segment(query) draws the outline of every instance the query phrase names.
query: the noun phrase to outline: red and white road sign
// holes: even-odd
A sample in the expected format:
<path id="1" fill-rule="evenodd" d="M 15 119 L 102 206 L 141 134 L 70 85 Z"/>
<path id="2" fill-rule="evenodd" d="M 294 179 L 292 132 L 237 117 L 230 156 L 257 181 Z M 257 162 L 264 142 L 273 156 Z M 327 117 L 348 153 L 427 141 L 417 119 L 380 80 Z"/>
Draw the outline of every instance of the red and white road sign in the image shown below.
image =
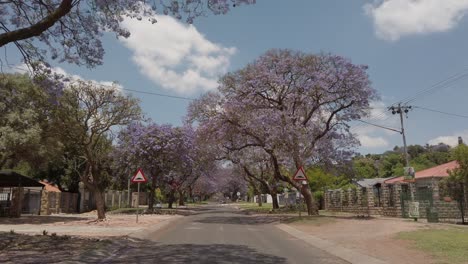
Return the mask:
<path id="1" fill-rule="evenodd" d="M 307 179 L 304 169 L 302 168 L 304 167 L 300 167 L 294 175 L 293 178 L 293 180 L 298 181 L 308 180 Z"/>
<path id="2" fill-rule="evenodd" d="M 138 169 L 137 173 L 132 177 L 131 182 L 136 183 L 145 183 L 147 182 L 147 178 L 144 175 L 142 170 L 140 169 Z"/>

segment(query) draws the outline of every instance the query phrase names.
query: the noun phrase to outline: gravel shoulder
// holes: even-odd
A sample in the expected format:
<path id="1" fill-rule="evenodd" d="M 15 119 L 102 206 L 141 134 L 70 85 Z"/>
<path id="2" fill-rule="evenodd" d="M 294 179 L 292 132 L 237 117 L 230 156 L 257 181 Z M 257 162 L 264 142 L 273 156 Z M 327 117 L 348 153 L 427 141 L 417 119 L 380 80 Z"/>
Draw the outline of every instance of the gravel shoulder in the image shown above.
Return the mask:
<path id="1" fill-rule="evenodd" d="M 107 215 L 106 221 L 96 222 L 96 215 L 91 213 L 85 214 L 63 214 L 47 216 L 23 216 L 19 218 L 0 218 L 0 232 L 9 232 L 13 229 L 15 233 L 29 234 L 33 235 L 40 234 L 45 230 L 50 234 L 54 233 L 58 235 L 66 235 L 88 237 L 102 237 L 125 236 L 129 235 L 133 233 L 140 232 L 150 227 L 161 224 L 162 222 L 174 220 L 183 216 L 171 215 L 140 215 L 137 224 L 135 215 Z"/>
<path id="2" fill-rule="evenodd" d="M 305 233 L 327 240 L 344 247 L 353 250 L 381 259 L 390 263 L 425 264 L 434 263 L 434 258 L 428 254 L 415 249 L 411 241 L 403 240 L 397 238 L 397 233 L 434 228 L 443 228 L 443 227 L 401 219 L 378 218 L 366 219 L 358 219 L 346 217 L 320 217 L 320 221 L 312 220 L 297 221 L 289 224 L 291 226 Z"/>

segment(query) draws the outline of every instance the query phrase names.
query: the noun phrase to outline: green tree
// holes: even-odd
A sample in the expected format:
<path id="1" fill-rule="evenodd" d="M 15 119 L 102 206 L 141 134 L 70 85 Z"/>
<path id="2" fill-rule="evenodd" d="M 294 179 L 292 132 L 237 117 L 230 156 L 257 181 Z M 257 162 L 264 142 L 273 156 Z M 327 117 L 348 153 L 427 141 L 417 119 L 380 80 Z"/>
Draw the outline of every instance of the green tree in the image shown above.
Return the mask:
<path id="1" fill-rule="evenodd" d="M 374 159 L 366 157 L 361 157 L 353 159 L 353 164 L 354 176 L 356 179 L 371 178 L 375 178 L 379 176 L 379 172 Z"/>
<path id="2" fill-rule="evenodd" d="M 28 161 L 37 163 L 46 156 L 44 146 L 42 143 L 46 115 L 45 106 L 47 102 L 47 93 L 35 86 L 27 75 L 13 74 L 0 74 L 0 168 L 14 168 L 20 161 Z"/>
<path id="3" fill-rule="evenodd" d="M 61 124 L 57 124 L 60 129 L 62 138 L 72 144 L 73 144 L 82 151 L 81 162 L 81 168 L 77 168 L 76 171 L 80 175 L 80 179 L 90 191 L 94 193 L 99 220 L 105 219 L 105 207 L 103 195 L 103 190 L 109 183 L 109 175 L 110 171 L 109 154 L 112 148 L 111 141 L 111 130 L 123 126 L 140 119 L 141 115 L 141 111 L 137 100 L 122 94 L 114 87 L 109 87 L 101 86 L 91 82 L 79 81 L 70 86 L 65 92 L 60 101 L 57 110 L 57 120 L 62 120 Z"/>
<path id="4" fill-rule="evenodd" d="M 463 144 L 456 147 L 453 151 L 453 157 L 458 161 L 459 167 L 454 169 L 449 172 L 450 176 L 442 181 L 441 182 L 441 189 L 445 195 L 447 194 L 454 198 L 458 203 L 462 218 L 462 224 L 466 224 L 464 215 L 467 203 L 466 187 L 468 186 L 468 147 Z"/>

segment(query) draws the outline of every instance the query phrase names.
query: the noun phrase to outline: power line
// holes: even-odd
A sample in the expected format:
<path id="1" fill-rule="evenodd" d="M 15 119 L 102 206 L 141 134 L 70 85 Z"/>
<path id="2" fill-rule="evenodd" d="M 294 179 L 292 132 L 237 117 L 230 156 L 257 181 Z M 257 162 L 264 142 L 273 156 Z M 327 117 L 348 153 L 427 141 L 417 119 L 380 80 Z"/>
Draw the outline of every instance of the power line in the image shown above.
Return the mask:
<path id="1" fill-rule="evenodd" d="M 401 131 L 394 128 L 382 126 L 377 124 L 375 124 L 362 120 L 357 120 L 357 121 L 370 125 L 385 129 L 400 133 L 401 133 Z"/>
<path id="2" fill-rule="evenodd" d="M 464 115 L 453 113 L 446 112 L 438 110 L 428 108 L 419 106 L 414 106 L 414 108 L 422 109 L 424 110 L 438 113 L 452 116 L 464 118 L 468 118 L 468 115 Z"/>
<path id="3" fill-rule="evenodd" d="M 420 98 L 424 95 L 427 95 L 434 92 L 438 89 L 443 89 L 448 87 L 452 85 L 456 82 L 463 79 L 468 78 L 468 68 L 455 74 L 449 77 L 434 84 L 427 88 L 421 90 L 414 95 L 403 98 L 403 99 L 390 105 L 393 106 L 399 104 L 406 104 L 414 101 Z M 379 120 L 380 118 L 385 116 L 385 112 L 383 112 L 371 118 L 367 118 L 370 120 Z M 357 128 L 367 126 L 362 124 L 355 126 L 352 130 Z M 381 121 L 389 119 L 388 117 Z M 366 109 L 374 109 L 370 107 Z M 362 122 L 365 123 L 367 122 Z"/>
<path id="4" fill-rule="evenodd" d="M 187 97 L 177 96 L 164 94 L 152 92 L 143 91 L 131 89 L 126 88 L 122 88 L 122 90 L 128 91 L 145 94 L 153 95 L 163 97 L 173 98 L 176 99 L 180 99 L 192 101 L 196 99 L 193 98 L 189 98 Z"/>
<path id="5" fill-rule="evenodd" d="M 406 98 L 400 101 L 405 104 L 412 102 L 418 99 L 424 95 L 427 95 L 433 93 L 438 89 L 443 89 L 449 87 L 456 82 L 467 78 L 468 76 L 468 70 L 464 70 L 462 71 L 457 73 L 443 80 L 436 83 L 425 89 L 423 89 L 418 92 L 412 96 Z"/>

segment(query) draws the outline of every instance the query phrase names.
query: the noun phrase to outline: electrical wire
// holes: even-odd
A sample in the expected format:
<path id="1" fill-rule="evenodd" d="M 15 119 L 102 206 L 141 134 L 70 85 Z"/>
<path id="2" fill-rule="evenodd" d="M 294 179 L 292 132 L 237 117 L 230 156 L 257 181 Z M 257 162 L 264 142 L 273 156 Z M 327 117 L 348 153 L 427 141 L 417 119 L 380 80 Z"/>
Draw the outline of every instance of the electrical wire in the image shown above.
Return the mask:
<path id="1" fill-rule="evenodd" d="M 131 89 L 126 88 L 122 88 L 122 90 L 128 91 L 145 94 L 153 95 L 162 97 L 166 97 L 170 98 L 186 100 L 192 101 L 196 99 L 193 98 L 189 98 L 187 97 L 177 96 L 164 94 L 152 92 L 143 91 Z"/>
<path id="2" fill-rule="evenodd" d="M 468 120 L 468 115 L 464 115 L 460 114 L 446 112 L 438 110 L 428 108 L 419 106 L 412 106 L 415 108 L 422 109 L 428 111 L 434 112 L 447 115 L 452 116 L 463 118 L 467 118 Z"/>

